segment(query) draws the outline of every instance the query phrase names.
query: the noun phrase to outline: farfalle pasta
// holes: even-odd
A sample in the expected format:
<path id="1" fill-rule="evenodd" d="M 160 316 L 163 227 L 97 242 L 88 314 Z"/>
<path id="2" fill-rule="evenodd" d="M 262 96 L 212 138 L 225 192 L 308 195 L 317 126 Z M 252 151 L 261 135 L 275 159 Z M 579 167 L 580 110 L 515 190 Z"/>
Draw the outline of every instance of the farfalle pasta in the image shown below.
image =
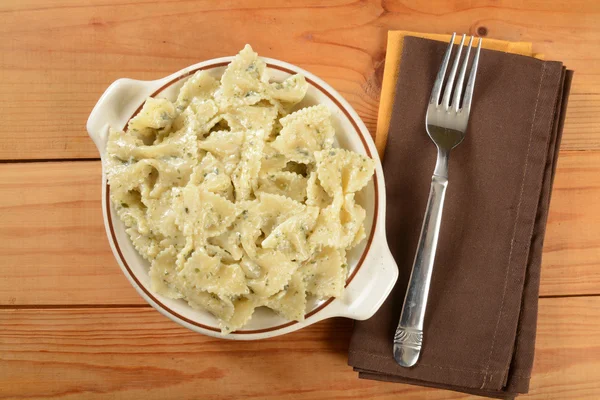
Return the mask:
<path id="1" fill-rule="evenodd" d="M 335 130 L 327 106 L 317 105 L 292 111 L 305 95 L 308 86 L 302 75 L 294 75 L 281 82 L 270 82 L 266 63 L 247 45 L 228 66 L 219 81 L 200 70 L 184 83 L 175 102 L 160 98 L 149 98 L 124 131 L 110 131 L 105 164 L 113 206 L 126 228 L 134 247 L 150 264 L 152 290 L 169 298 L 182 299 L 194 308 L 208 311 L 218 318 L 223 334 L 244 327 L 257 307 L 266 306 L 289 320 L 304 320 L 308 295 L 324 298 L 341 296 L 347 276 L 346 252 L 365 238 L 364 220 L 366 212 L 355 200 L 355 193 L 366 185 L 374 172 L 374 161 L 362 155 L 334 147 Z"/>

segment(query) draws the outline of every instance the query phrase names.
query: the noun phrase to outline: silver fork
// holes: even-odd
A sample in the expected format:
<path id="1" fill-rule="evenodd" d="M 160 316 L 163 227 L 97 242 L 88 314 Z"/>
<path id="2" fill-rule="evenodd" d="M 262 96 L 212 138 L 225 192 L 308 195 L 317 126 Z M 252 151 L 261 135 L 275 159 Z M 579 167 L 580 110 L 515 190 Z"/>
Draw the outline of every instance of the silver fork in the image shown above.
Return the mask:
<path id="1" fill-rule="evenodd" d="M 423 339 L 423 325 L 428 294 L 441 223 L 443 204 L 448 181 L 448 159 L 450 150 L 460 144 L 464 138 L 470 112 L 473 92 L 481 45 L 481 37 L 476 51 L 461 106 L 460 101 L 471 48 L 474 38 L 471 36 L 458 78 L 458 82 L 454 85 L 465 37 L 463 36 L 445 86 L 443 97 L 440 101 L 444 79 L 451 55 L 456 34 L 453 34 L 435 81 L 428 106 L 426 118 L 427 133 L 437 146 L 437 160 L 432 179 L 428 202 L 411 274 L 398 326 L 394 338 L 393 355 L 399 365 L 406 367 L 414 366 L 419 358 Z"/>

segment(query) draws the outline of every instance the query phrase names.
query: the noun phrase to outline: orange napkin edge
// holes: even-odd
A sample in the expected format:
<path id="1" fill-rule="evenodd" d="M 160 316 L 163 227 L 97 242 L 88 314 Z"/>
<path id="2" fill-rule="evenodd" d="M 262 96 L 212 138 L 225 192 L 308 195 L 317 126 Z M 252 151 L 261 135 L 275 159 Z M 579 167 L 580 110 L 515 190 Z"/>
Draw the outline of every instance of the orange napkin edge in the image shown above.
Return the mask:
<path id="1" fill-rule="evenodd" d="M 382 86 L 375 139 L 375 143 L 380 157 L 383 159 L 393 107 L 394 99 L 396 95 L 395 90 L 399 72 L 403 47 L 404 37 L 410 36 L 446 42 L 450 41 L 451 35 L 447 34 L 441 34 L 423 33 L 404 31 L 389 31 L 388 35 L 387 48 Z M 532 50 L 532 43 L 526 42 L 514 42 L 492 39 L 484 39 L 482 43 L 482 48 L 538 58 L 544 58 L 540 55 L 534 54 Z M 460 44 L 461 37 L 457 36 L 454 43 Z"/>

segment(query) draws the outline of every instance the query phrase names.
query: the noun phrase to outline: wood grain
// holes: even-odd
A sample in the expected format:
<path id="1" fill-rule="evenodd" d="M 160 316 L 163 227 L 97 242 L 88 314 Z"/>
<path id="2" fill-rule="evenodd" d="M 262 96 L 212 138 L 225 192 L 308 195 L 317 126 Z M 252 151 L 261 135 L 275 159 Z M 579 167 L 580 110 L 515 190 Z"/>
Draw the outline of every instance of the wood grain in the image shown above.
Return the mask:
<path id="1" fill-rule="evenodd" d="M 99 161 L 81 162 L 0 164 L 0 170 L 4 173 L 0 179 L 0 207 L 2 214 L 0 231 L 0 304 L 85 304 L 90 303 L 113 304 L 141 304 L 143 300 L 136 293 L 120 271 L 108 244 L 102 218 L 101 199 L 101 169 Z"/>
<path id="2" fill-rule="evenodd" d="M 3 217 L 0 227 L 0 296 L 0 305 L 101 304 L 142 304 L 143 300 L 135 292 L 123 275 L 110 250 L 102 221 L 100 183 L 100 161 L 80 162 L 18 163 L 0 164 L 0 207 Z M 600 151 L 585 152 L 564 152 L 560 158 L 551 207 L 544 252 L 541 287 L 541 295 L 600 294 L 600 215 L 595 211 L 600 193 Z"/>
<path id="3" fill-rule="evenodd" d="M 342 319 L 327 320 L 287 336 L 254 342 L 236 342 L 210 338 L 192 332 L 177 325 L 150 308 L 125 309 L 0 310 L 0 398 L 39 399 L 119 399 L 142 398 L 147 400 L 171 398 L 184 399 L 319 399 L 342 398 L 371 399 L 465 399 L 474 397 L 446 391 L 357 379 L 357 375 L 347 364 L 347 351 L 351 330 L 351 321 Z M 597 399 L 600 395 L 600 384 L 595 373 L 600 367 L 600 297 L 581 298 L 541 299 L 536 357 L 530 393 L 526 398 Z"/>
<path id="4" fill-rule="evenodd" d="M 2 0 L 0 8 L 0 160 L 61 160 L 95 159 L 99 156 L 84 127 L 94 103 L 113 80 L 123 77 L 147 80 L 159 78 L 201 60 L 235 54 L 248 42 L 263 56 L 278 58 L 299 65 L 326 80 L 353 105 L 371 132 L 375 132 L 387 31 L 393 29 L 446 33 L 455 31 L 508 40 L 532 41 L 535 50 L 576 70 L 569 104 L 544 249 L 537 347 L 530 399 L 600 399 L 600 211 L 600 28 L 600 2 L 591 0 L 551 1 L 491 0 L 225 0 Z M 0 399 L 284 399 L 469 399 L 473 397 L 452 392 L 358 379 L 346 362 L 352 321 L 337 319 L 325 321 L 290 335 L 257 342 L 233 342 L 207 338 L 180 327 L 146 305 L 123 275 L 110 250 L 102 222 L 99 161 L 0 163 Z"/>
<path id="5" fill-rule="evenodd" d="M 544 246 L 541 275 L 540 295 L 545 296 L 555 295 L 600 294 L 600 221 L 600 214 L 598 210 L 598 199 L 600 199 L 600 151 L 577 152 L 564 152 L 560 153 L 554 184 Z"/>
<path id="6" fill-rule="evenodd" d="M 413 1 L 296 0 L 215 2 L 195 0 L 145 1 L 89 0 L 6 0 L 0 3 L 0 120 L 0 159 L 57 159 L 98 157 L 97 152 L 85 131 L 85 121 L 94 104 L 106 87 L 117 78 L 155 79 L 202 60 L 236 53 L 246 43 L 251 43 L 260 54 L 285 60 L 303 67 L 328 81 L 354 106 L 372 133 L 376 122 L 387 31 L 393 29 L 421 31 L 483 33 L 498 39 L 532 41 L 535 49 L 550 59 L 562 60 L 576 72 L 563 143 L 563 149 L 600 149 L 600 30 L 596 27 L 600 14 L 600 3 L 587 0 L 535 2 L 483 0 Z"/>

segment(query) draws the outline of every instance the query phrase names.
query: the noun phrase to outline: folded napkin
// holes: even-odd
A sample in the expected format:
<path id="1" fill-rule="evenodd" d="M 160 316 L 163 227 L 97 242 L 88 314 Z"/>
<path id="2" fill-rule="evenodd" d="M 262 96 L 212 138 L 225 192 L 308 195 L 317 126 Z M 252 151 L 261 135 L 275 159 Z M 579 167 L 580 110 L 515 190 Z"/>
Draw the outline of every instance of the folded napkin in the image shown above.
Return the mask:
<path id="1" fill-rule="evenodd" d="M 442 388 L 491 397 L 508 398 L 528 391 L 533 361 L 542 248 L 553 180 L 572 73 L 559 62 L 543 61 L 532 57 L 530 45 L 491 41 L 484 38 L 468 130 L 465 140 L 450 153 L 449 182 L 425 320 L 423 348 L 416 367 L 402 368 L 392 358 L 392 340 L 399 317 L 425 210 L 436 155 L 435 146 L 425 132 L 426 108 L 435 77 L 448 43 L 414 37 L 403 37 L 401 57 L 398 52 L 398 33 L 390 33 L 381 110 L 379 121 L 386 121 L 386 111 L 391 115 L 383 165 L 387 192 L 387 239 L 400 271 L 396 286 L 385 303 L 371 319 L 355 323 L 348 360 L 362 378 L 399 382 Z M 501 51 L 485 49 L 490 44 Z M 399 70 L 394 66 L 401 59 Z"/>

